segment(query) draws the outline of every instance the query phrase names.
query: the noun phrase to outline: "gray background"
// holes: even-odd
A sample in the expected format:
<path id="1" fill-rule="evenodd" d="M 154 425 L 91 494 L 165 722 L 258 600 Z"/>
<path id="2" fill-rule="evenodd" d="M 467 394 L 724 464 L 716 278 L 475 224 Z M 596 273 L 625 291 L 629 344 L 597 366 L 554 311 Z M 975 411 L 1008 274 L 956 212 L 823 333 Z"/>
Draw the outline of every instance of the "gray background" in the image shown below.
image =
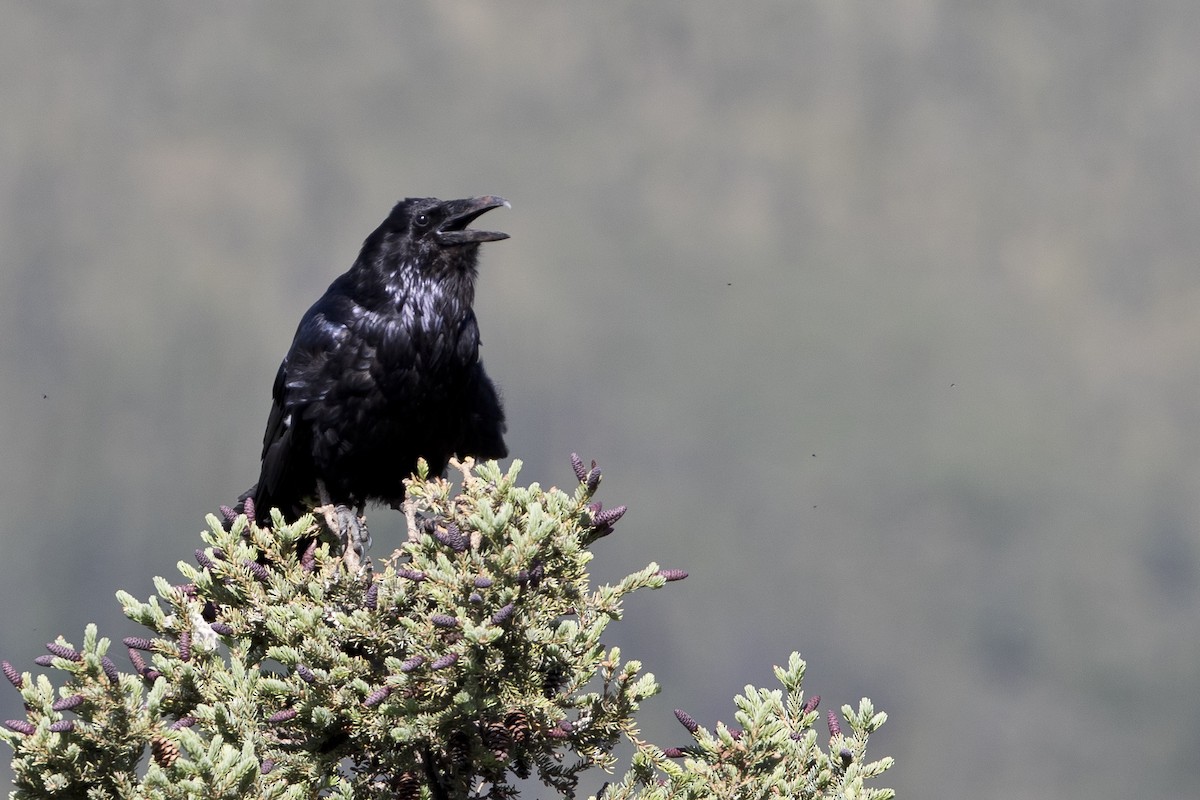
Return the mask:
<path id="1" fill-rule="evenodd" d="M 569 485 L 572 449 L 607 469 L 602 500 L 631 506 L 618 534 L 598 545 L 597 578 L 610 581 L 652 559 L 693 573 L 687 582 L 634 599 L 612 638 L 668 686 L 645 710 L 645 733 L 666 745 L 686 739 L 670 710 L 682 706 L 706 724 L 732 719 L 732 695 L 798 648 L 810 662 L 808 687 L 832 707 L 868 694 L 892 717 L 872 746 L 898 760 L 885 782 L 909 798 L 1187 797 L 1200 777 L 1198 376 L 1200 7 L 1191 2 L 411 4 L 2 2 L 0 16 L 0 655 L 24 669 L 58 633 L 77 643 L 89 619 L 114 639 L 136 633 L 111 596 L 120 587 L 143 596 L 195 548 L 204 515 L 253 482 L 273 373 L 300 317 L 400 196 L 503 193 L 515 206 L 488 217 L 513 239 L 485 247 L 478 300 L 487 363 L 507 397 L 511 446 L 528 480 Z M 396 515 L 378 510 L 370 519 L 383 553 L 400 541 Z M 0 689 L 0 719 L 21 715 L 15 691 Z"/>

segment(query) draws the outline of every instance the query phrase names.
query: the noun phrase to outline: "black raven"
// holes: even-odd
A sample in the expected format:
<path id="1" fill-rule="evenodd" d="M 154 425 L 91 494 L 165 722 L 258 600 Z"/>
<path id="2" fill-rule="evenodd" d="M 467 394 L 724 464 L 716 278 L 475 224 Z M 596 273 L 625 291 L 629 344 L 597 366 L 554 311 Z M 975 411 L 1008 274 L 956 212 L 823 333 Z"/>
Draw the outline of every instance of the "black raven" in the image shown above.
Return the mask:
<path id="1" fill-rule="evenodd" d="M 452 456 L 500 459 L 508 453 L 503 437 L 506 427 L 500 399 L 479 358 L 480 335 L 473 307 L 479 243 L 507 239 L 508 234 L 467 228 L 480 214 L 509 203 L 496 196 L 447 201 L 411 197 L 397 204 L 383 223 L 368 236 L 356 261 L 303 316 L 290 348 L 277 373 L 273 390 L 273 404 L 264 436 L 260 479 L 250 492 L 259 523 L 268 524 L 272 507 L 292 521 L 318 501 L 360 510 L 370 500 L 398 506 L 404 499 L 403 480 L 416 470 L 418 456 L 426 459 L 431 474 L 441 474 Z"/>

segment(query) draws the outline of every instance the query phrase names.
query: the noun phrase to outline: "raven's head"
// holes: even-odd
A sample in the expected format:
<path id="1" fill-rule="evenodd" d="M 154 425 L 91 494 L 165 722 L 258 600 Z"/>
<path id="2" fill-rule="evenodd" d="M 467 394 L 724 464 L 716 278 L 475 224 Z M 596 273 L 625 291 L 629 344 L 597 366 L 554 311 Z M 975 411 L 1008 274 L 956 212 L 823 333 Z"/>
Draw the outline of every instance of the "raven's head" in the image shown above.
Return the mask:
<path id="1" fill-rule="evenodd" d="M 508 201 L 498 196 L 482 196 L 473 198 L 445 201 L 434 198 L 407 198 L 396 205 L 379 230 L 392 237 L 395 244 L 420 249 L 430 246 L 460 247 L 509 238 L 507 233 L 468 229 L 468 225 L 485 212 L 501 206 L 510 207 Z"/>
<path id="2" fill-rule="evenodd" d="M 369 291 L 372 284 L 385 290 L 393 303 L 439 286 L 432 294 L 456 296 L 460 304 L 467 306 L 472 302 L 479 243 L 508 239 L 507 233 L 468 228 L 472 222 L 487 211 L 510 204 L 503 198 L 492 195 L 444 202 L 435 198 L 408 198 L 397 204 L 382 225 L 367 238 L 356 267 L 366 270 L 359 275 L 360 289 Z"/>

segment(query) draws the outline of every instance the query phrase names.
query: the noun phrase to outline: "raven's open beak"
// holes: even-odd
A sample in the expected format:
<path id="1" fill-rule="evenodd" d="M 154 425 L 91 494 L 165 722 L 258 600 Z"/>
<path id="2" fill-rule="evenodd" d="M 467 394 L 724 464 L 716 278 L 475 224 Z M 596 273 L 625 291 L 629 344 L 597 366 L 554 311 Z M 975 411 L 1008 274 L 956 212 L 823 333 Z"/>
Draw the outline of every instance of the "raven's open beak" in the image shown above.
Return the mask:
<path id="1" fill-rule="evenodd" d="M 498 207 L 511 207 L 508 201 L 499 196 L 483 196 L 474 198 L 449 201 L 442 203 L 445 214 L 445 219 L 435 232 L 435 237 L 441 245 L 457 245 L 502 240 L 510 237 L 507 233 L 466 228 L 470 223 L 485 212 Z"/>

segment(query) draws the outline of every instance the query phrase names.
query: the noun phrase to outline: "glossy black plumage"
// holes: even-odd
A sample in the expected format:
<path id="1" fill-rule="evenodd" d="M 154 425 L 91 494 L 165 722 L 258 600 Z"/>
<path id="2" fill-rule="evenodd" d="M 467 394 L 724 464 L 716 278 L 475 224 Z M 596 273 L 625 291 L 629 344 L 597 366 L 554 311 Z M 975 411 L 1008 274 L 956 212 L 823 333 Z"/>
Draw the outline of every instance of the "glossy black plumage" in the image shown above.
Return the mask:
<path id="1" fill-rule="evenodd" d="M 306 312 L 275 379 L 272 408 L 264 435 L 261 475 L 251 493 L 259 522 L 270 521 L 270 509 L 278 507 L 289 520 L 309 509 L 322 481 L 332 503 L 354 508 L 372 500 L 397 505 L 404 497 L 403 479 L 414 473 L 418 456 L 427 460 L 431 474 L 441 474 L 452 455 L 499 459 L 508 453 L 503 437 L 506 428 L 500 399 L 479 358 L 480 336 L 473 305 L 479 243 L 507 238 L 507 234 L 466 228 L 479 215 L 507 202 L 491 196 L 445 202 L 430 198 L 409 198 L 397 204 L 383 224 L 368 236 L 354 265 Z"/>

